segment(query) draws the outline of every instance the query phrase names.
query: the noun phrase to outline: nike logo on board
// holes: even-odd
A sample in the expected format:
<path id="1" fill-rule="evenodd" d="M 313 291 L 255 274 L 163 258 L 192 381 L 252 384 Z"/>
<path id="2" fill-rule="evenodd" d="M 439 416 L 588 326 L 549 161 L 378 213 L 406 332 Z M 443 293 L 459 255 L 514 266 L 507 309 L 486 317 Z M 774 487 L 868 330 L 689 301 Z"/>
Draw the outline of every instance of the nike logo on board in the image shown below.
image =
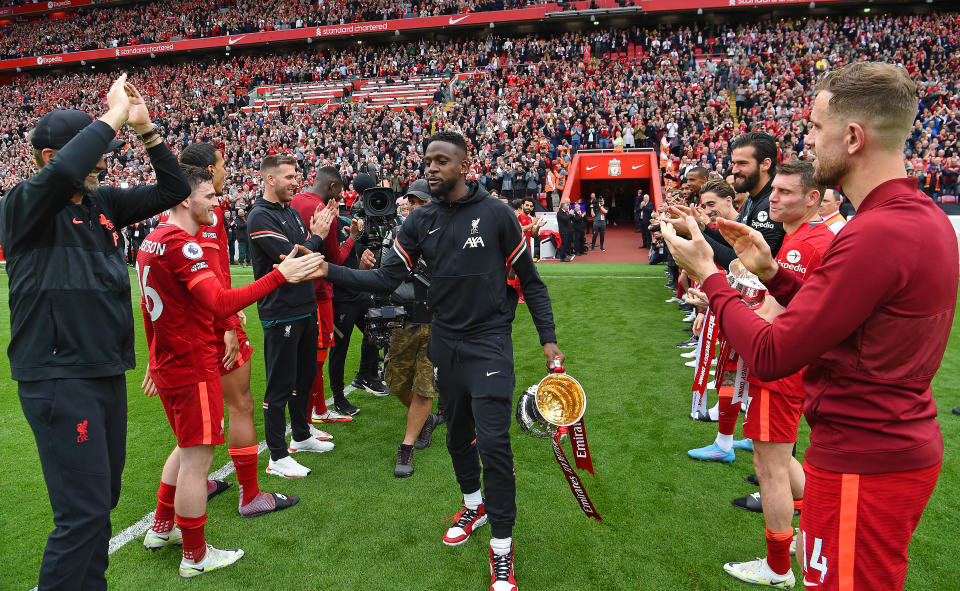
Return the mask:
<path id="1" fill-rule="evenodd" d="M 228 37 L 228 45 L 231 45 L 239 41 L 245 37 L 246 35 L 241 36 L 236 38 L 232 38 Z"/>
<path id="2" fill-rule="evenodd" d="M 453 25 L 458 23 L 468 18 L 469 14 L 458 18 L 450 17 L 448 21 L 450 25 Z"/>
<path id="3" fill-rule="evenodd" d="M 586 169 L 587 171 L 592 170 L 598 167 L 600 165 L 595 165 L 593 166 L 586 166 Z"/>

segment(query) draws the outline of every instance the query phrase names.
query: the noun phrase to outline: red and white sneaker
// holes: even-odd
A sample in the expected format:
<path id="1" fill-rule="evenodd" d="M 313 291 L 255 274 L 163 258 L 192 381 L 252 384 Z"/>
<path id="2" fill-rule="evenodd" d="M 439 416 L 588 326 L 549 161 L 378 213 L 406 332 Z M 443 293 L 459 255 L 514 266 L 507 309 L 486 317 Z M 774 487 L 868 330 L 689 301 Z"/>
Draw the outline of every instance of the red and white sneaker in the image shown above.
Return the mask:
<path id="1" fill-rule="evenodd" d="M 491 591 L 518 591 L 518 586 L 514 574 L 513 562 L 514 552 L 514 547 L 511 543 L 510 551 L 505 554 L 496 554 L 491 547 L 490 550 Z"/>
<path id="2" fill-rule="evenodd" d="M 443 537 L 443 544 L 450 546 L 457 546 L 463 544 L 468 540 L 475 529 L 487 523 L 487 516 L 485 512 L 484 504 L 481 503 L 475 511 L 465 507 L 456 514 L 444 521 L 454 521 L 454 525 L 448 528 Z"/>

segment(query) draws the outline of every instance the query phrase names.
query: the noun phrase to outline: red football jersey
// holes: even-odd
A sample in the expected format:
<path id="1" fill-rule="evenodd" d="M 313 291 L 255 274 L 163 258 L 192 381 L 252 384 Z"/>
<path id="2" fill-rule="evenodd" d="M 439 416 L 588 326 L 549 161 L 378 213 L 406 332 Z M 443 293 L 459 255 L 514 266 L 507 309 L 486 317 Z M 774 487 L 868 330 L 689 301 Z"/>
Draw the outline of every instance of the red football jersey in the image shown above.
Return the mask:
<path id="1" fill-rule="evenodd" d="M 137 273 L 142 295 L 141 307 L 150 353 L 150 374 L 160 388 L 174 388 L 219 378 L 214 318 L 227 318 L 286 282 L 279 270 L 275 270 L 251 284 L 235 289 L 225 290 L 204 255 L 203 249 L 194 237 L 175 225 L 162 223 L 142 242 L 137 258 Z"/>
<path id="2" fill-rule="evenodd" d="M 823 255 L 836 235 L 818 218 L 816 220 L 802 224 L 796 231 L 785 236 L 778 254 L 775 258 L 782 270 L 788 271 L 798 276 L 802 281 L 810 273 L 819 266 Z M 772 382 L 764 382 L 750 375 L 749 383 L 780 392 L 803 394 L 802 376 L 803 370 L 792 375 Z"/>
<path id="3" fill-rule="evenodd" d="M 142 243 L 137 256 L 137 272 L 142 295 L 141 305 L 150 351 L 150 370 L 154 381 L 160 388 L 172 388 L 219 379 L 216 340 L 211 312 L 196 303 L 189 289 L 206 279 L 219 280 L 210 264 L 204 257 L 203 249 L 194 238 L 177 226 L 161 223 Z"/>

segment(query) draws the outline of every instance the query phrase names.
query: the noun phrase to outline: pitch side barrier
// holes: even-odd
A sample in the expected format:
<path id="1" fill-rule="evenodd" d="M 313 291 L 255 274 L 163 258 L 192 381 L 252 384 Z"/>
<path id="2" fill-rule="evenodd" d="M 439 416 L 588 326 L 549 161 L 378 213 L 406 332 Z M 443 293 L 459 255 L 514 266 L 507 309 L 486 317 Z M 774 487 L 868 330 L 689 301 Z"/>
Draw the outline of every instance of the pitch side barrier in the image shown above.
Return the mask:
<path id="1" fill-rule="evenodd" d="M 366 36 L 398 35 L 402 31 L 421 31 L 473 28 L 499 23 L 520 23 L 542 21 L 551 13 L 564 14 L 588 10 L 588 1 L 563 4 L 549 3 L 519 9 L 345 24 L 200 38 L 12 59 L 0 61 L 0 73 L 18 72 L 58 67 L 69 64 L 85 65 L 102 62 L 190 52 L 194 50 L 226 49 L 300 40 L 308 41 L 331 38 L 339 39 Z M 677 11 L 799 4 L 806 4 L 809 0 L 633 0 L 635 5 L 625 7 L 634 11 L 650 12 Z M 589 10 L 594 15 L 623 8 L 614 0 L 599 0 L 597 9 Z M 90 0 L 50 0 L 50 5 L 60 2 L 90 2 Z M 845 0 L 818 0 L 822 2 L 842 2 Z"/>

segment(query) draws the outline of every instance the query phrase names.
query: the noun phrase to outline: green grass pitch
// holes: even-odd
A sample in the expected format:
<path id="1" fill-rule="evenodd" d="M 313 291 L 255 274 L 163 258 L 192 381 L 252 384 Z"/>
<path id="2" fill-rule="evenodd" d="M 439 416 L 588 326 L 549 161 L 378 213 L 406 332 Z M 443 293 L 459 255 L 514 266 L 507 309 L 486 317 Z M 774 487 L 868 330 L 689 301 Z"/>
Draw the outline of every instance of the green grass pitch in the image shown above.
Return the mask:
<path id="1" fill-rule="evenodd" d="M 732 465 L 694 462 L 685 451 L 711 442 L 716 425 L 689 421 L 691 369 L 684 367 L 673 345 L 683 337 L 680 313 L 665 301 L 662 266 L 579 265 L 540 265 L 552 297 L 561 348 L 567 356 L 567 370 L 582 382 L 588 395 L 586 420 L 597 475 L 581 474 L 587 490 L 605 521 L 598 523 L 583 517 L 553 457 L 549 442 L 512 431 L 520 509 L 515 530 L 517 579 L 525 590 L 747 590 L 753 587 L 731 579 L 720 568 L 725 561 L 748 560 L 765 554 L 762 516 L 732 508 L 730 500 L 757 490 L 743 480 L 752 471 L 752 454 L 742 452 Z M 301 503 L 290 510 L 248 521 L 238 517 L 236 487 L 210 502 L 207 539 L 218 547 L 243 547 L 247 555 L 236 565 L 189 582 L 178 579 L 179 551 L 146 552 L 137 538 L 112 554 L 107 576 L 111 589 L 299 590 L 486 590 L 489 579 L 486 555 L 490 529 L 484 526 L 466 545 L 451 549 L 441 544 L 442 521 L 458 510 L 459 495 L 440 427 L 433 447 L 415 453 L 415 475 L 409 479 L 394 479 L 393 464 L 403 428 L 404 408 L 395 399 L 354 392 L 349 398 L 362 409 L 353 423 L 325 426 L 335 436 L 336 450 L 326 454 L 300 454 L 297 459 L 314 470 L 306 480 L 286 481 L 264 474 L 265 453 L 259 458 L 262 489 L 300 495 Z M 5 472 L 0 480 L 0 530 L 5 536 L 0 561 L 0 590 L 25 591 L 33 589 L 52 518 L 32 434 L 22 414 L 5 355 L 0 355 L 0 444 Z M 941 477 L 910 547 L 909 590 L 960 590 L 956 553 L 960 540 L 960 453 L 960 419 L 949 412 L 960 403 L 960 333 L 956 320 L 950 344 L 934 384 L 946 449 Z M 139 388 L 147 358 L 140 318 L 136 311 L 138 368 L 128 373 L 129 429 L 122 498 L 112 517 L 115 534 L 153 510 L 161 466 L 174 441 L 158 399 L 146 399 Z M 544 359 L 529 314 L 521 305 L 513 328 L 518 393 L 544 376 Z M 249 307 L 247 328 L 254 346 L 252 389 L 255 400 L 262 400 L 264 377 L 261 333 L 254 306 Z M 0 340 L 5 348 L 10 337 L 5 273 L 0 276 Z M 359 361 L 354 349 L 348 360 L 346 378 L 351 379 Z M 223 446 L 217 449 L 213 470 L 229 461 Z M 806 447 L 808 428 L 802 423 L 800 451 Z M 236 284 L 251 281 L 250 276 L 237 275 Z M 258 430 L 262 439 L 262 415 L 257 412 Z"/>

